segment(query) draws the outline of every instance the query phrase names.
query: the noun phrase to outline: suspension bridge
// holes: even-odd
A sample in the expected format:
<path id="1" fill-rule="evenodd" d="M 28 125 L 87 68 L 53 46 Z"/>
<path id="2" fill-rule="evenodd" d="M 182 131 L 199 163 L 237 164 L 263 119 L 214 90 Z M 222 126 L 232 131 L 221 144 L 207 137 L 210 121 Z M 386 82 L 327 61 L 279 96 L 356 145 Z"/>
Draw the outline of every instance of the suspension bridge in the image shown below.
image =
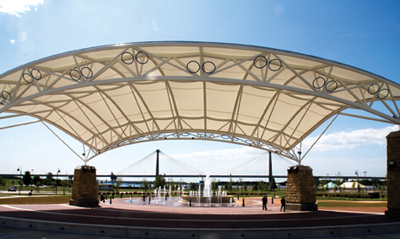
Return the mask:
<path id="1" fill-rule="evenodd" d="M 198 169 L 193 167 L 182 161 L 157 149 L 144 157 L 121 170 L 116 175 L 112 174 L 111 177 L 115 179 L 118 177 L 135 178 L 153 178 L 159 175 L 170 178 L 187 178 L 206 177 L 207 174 Z M 220 174 L 208 175 L 213 178 L 268 178 L 269 182 L 274 178 L 287 178 L 287 169 L 295 164 L 293 161 L 279 155 L 274 155 L 272 158 L 272 153 L 267 151 L 228 170 Z M 352 176 L 314 176 L 314 178 L 345 179 L 367 179 L 372 180 L 387 179 L 384 177 L 359 177 L 358 175 Z M 97 175 L 97 177 L 110 177 L 110 175 Z"/>
<path id="2" fill-rule="evenodd" d="M 159 175 L 170 178 L 197 178 L 206 177 L 207 174 L 175 157 L 167 154 L 158 149 L 127 166 L 116 174 L 100 174 L 95 177 L 102 178 L 111 178 L 112 182 L 118 178 L 154 178 Z M 261 178 L 269 179 L 269 183 L 274 178 L 287 178 L 287 169 L 295 164 L 295 162 L 285 157 L 275 154 L 272 158 L 272 153 L 267 151 L 228 170 L 220 174 L 210 174 L 209 176 L 213 178 Z M 328 179 L 342 179 L 347 180 L 352 179 L 385 180 L 386 177 L 361 176 L 357 175 L 351 176 L 334 176 L 324 175 L 322 176 L 314 176 L 315 179 L 319 179 L 323 178 Z M 66 174 L 58 174 L 58 177 L 63 178 L 67 177 L 72 179 L 74 175 Z M 1 176 L 9 176 L 20 177 L 20 174 L 4 174 Z M 46 177 L 46 174 L 32 174 L 32 176 L 37 175 L 41 177 Z"/>

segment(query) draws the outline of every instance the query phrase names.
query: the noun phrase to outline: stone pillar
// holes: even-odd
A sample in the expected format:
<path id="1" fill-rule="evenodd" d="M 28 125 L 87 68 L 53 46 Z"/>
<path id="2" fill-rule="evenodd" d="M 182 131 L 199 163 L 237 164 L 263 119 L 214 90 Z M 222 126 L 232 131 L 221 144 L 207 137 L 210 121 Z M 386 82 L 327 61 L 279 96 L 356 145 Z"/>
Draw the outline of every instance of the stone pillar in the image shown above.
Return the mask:
<path id="1" fill-rule="evenodd" d="M 70 205 L 86 207 L 95 207 L 99 205 L 98 194 L 98 185 L 96 179 L 96 168 L 93 166 L 89 166 L 85 165 L 83 166 L 79 166 L 75 168 L 73 185 L 72 197 L 69 203 Z"/>
<path id="2" fill-rule="evenodd" d="M 311 167 L 307 166 L 300 165 L 296 166 L 293 166 L 288 169 L 287 179 L 286 196 L 286 210 L 303 211 L 314 211 L 319 209 L 316 203 L 316 192 L 315 194 L 316 187 L 314 183 L 314 180 Z"/>
<path id="3" fill-rule="evenodd" d="M 400 218 L 400 190 L 399 192 L 400 184 L 400 131 L 396 131 L 390 133 L 387 137 L 387 190 L 388 210 L 384 213 L 388 217 L 393 217 Z"/>

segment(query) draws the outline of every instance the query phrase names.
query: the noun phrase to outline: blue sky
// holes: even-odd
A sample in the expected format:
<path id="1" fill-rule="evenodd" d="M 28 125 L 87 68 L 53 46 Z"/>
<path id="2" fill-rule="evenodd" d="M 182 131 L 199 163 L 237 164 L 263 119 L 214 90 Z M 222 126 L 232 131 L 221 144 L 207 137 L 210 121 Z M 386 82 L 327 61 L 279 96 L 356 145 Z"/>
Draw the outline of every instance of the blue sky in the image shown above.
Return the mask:
<path id="1" fill-rule="evenodd" d="M 100 45 L 144 41 L 199 41 L 233 43 L 262 46 L 298 52 L 348 64 L 384 77 L 398 83 L 398 57 L 400 53 L 400 1 L 310 1 L 171 1 L 100 1 L 24 0 L 16 1 L 0 0 L 0 74 L 26 63 L 48 56 L 68 51 Z M 355 170 L 375 176 L 386 176 L 386 136 L 390 131 L 399 130 L 397 126 L 340 116 L 304 160 L 303 164 L 312 166 L 315 175 L 337 174 L 354 175 Z M 109 152 L 92 160 L 89 164 L 96 165 L 99 175 L 119 171 L 158 148 L 170 155 L 182 160 L 206 173 L 221 173 L 263 152 L 258 150 L 230 144 L 210 142 L 175 141 L 144 143 L 133 145 Z M 83 163 L 50 132 L 42 125 L 37 124 L 0 131 L 0 173 L 15 173 L 18 166 L 22 166 L 24 171 L 34 169 L 34 173 L 56 172 L 59 167 L 62 172 L 72 173 L 74 168 Z M 67 142 L 77 149 L 82 146 L 67 138 Z M 0 122 L 0 126 L 12 124 L 16 120 Z M 318 137 L 317 133 L 309 137 Z"/>

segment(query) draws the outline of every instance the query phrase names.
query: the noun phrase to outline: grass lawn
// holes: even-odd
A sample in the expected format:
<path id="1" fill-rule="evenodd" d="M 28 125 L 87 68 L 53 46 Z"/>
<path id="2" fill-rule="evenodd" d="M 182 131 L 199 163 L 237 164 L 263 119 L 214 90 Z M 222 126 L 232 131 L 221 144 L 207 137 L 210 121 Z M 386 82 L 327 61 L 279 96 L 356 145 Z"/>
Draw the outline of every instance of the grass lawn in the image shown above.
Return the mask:
<path id="1" fill-rule="evenodd" d="M 387 201 L 387 198 L 373 198 L 375 199 L 369 198 L 356 198 L 338 197 L 325 197 L 317 196 L 316 199 L 319 200 L 335 200 L 352 201 L 383 201 L 383 202 Z"/>
<path id="2" fill-rule="evenodd" d="M 322 201 L 318 202 L 318 207 L 382 207 L 387 208 L 387 202 L 374 202 L 368 203 L 370 202 L 351 201 Z"/>
<path id="3" fill-rule="evenodd" d="M 70 196 L 51 196 L 37 197 L 33 196 L 35 197 L 22 197 L 4 198 L 0 198 L 0 204 L 61 204 L 68 203 L 71 198 Z"/>

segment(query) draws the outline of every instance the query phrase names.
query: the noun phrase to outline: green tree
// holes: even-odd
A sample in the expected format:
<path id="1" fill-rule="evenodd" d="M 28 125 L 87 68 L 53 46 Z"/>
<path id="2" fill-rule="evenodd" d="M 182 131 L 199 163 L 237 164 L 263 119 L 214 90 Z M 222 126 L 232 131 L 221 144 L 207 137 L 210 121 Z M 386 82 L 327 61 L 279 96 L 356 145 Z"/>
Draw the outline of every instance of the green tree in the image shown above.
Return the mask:
<path id="1" fill-rule="evenodd" d="M 256 183 L 252 185 L 252 189 L 253 191 L 257 191 L 258 189 L 258 187 Z"/>
<path id="2" fill-rule="evenodd" d="M 244 189 L 243 184 L 243 180 L 240 176 L 239 181 L 239 183 L 241 188 L 241 192 L 242 194 Z"/>
<path id="3" fill-rule="evenodd" d="M 277 188 L 276 183 L 274 177 L 272 177 L 271 182 L 270 182 L 268 187 L 268 191 L 271 191 Z"/>
<path id="4" fill-rule="evenodd" d="M 218 187 L 218 183 L 214 177 L 212 180 L 211 186 L 212 188 L 213 193 L 214 192 L 215 193 L 217 191 Z"/>
<path id="5" fill-rule="evenodd" d="M 198 187 L 200 187 L 201 192 L 203 192 L 204 188 L 204 177 L 201 177 L 201 179 L 199 183 L 200 183 Z"/>
<path id="6" fill-rule="evenodd" d="M 53 179 L 53 175 L 50 171 L 46 176 L 46 180 L 47 179 L 52 181 Z"/>
<path id="7" fill-rule="evenodd" d="M 0 186 L 5 186 L 6 184 L 6 183 L 5 179 L 1 176 L 0 177 Z"/>
<path id="8" fill-rule="evenodd" d="M 42 178 L 41 180 L 40 176 L 36 175 L 33 177 L 32 183 L 36 186 L 37 190 L 37 192 L 41 191 L 39 189 L 39 187 L 43 185 L 42 182 Z"/>
<path id="9" fill-rule="evenodd" d="M 69 183 L 69 180 L 62 180 L 60 183 L 60 184 L 62 187 L 63 191 L 63 195 L 65 195 L 66 187 L 68 187 Z"/>
<path id="10" fill-rule="evenodd" d="M 62 180 L 58 179 L 57 179 L 53 181 L 53 184 L 58 187 L 58 186 L 62 186 Z"/>
<path id="11" fill-rule="evenodd" d="M 157 189 L 159 186 L 164 187 L 166 185 L 166 181 L 163 175 L 160 175 L 156 176 L 156 177 L 154 181 L 154 185 Z"/>
<path id="12" fill-rule="evenodd" d="M 39 177 L 41 176 L 35 175 L 33 178 L 32 182 L 35 186 L 36 185 L 38 181 L 42 181 L 43 180 Z"/>
<path id="13" fill-rule="evenodd" d="M 34 183 L 37 189 L 37 193 L 38 192 L 40 191 L 39 187 L 40 188 L 41 185 L 42 187 L 42 180 L 38 180 L 38 181 L 35 182 L 37 183 Z"/>
<path id="14" fill-rule="evenodd" d="M 230 182 L 228 184 L 228 188 L 227 189 L 231 192 L 232 192 L 233 184 L 232 178 L 230 178 Z"/>
<path id="15" fill-rule="evenodd" d="M 123 182 L 122 178 L 120 177 L 118 177 L 115 184 L 115 188 L 118 193 L 120 188 L 120 187 Z"/>
<path id="16" fill-rule="evenodd" d="M 26 186 L 26 189 L 32 182 L 32 178 L 30 172 L 31 171 L 26 171 L 24 175 L 22 180 L 23 182 Z"/>
<path id="17" fill-rule="evenodd" d="M 171 177 L 168 181 L 168 185 L 167 183 L 168 189 L 169 189 L 170 186 L 173 191 L 175 183 L 172 178 Z"/>
<path id="18" fill-rule="evenodd" d="M 261 191 L 262 193 L 264 190 L 264 182 L 263 181 L 259 181 L 258 186 L 258 187 Z"/>
<path id="19" fill-rule="evenodd" d="M 53 185 L 53 181 L 47 178 L 46 178 L 42 180 L 42 184 L 44 185 L 48 185 L 49 186 Z"/>
<path id="20" fill-rule="evenodd" d="M 146 194 L 147 192 L 147 190 L 149 186 L 148 182 L 144 176 L 143 180 L 142 184 L 143 182 L 143 188 L 145 191 Z"/>

